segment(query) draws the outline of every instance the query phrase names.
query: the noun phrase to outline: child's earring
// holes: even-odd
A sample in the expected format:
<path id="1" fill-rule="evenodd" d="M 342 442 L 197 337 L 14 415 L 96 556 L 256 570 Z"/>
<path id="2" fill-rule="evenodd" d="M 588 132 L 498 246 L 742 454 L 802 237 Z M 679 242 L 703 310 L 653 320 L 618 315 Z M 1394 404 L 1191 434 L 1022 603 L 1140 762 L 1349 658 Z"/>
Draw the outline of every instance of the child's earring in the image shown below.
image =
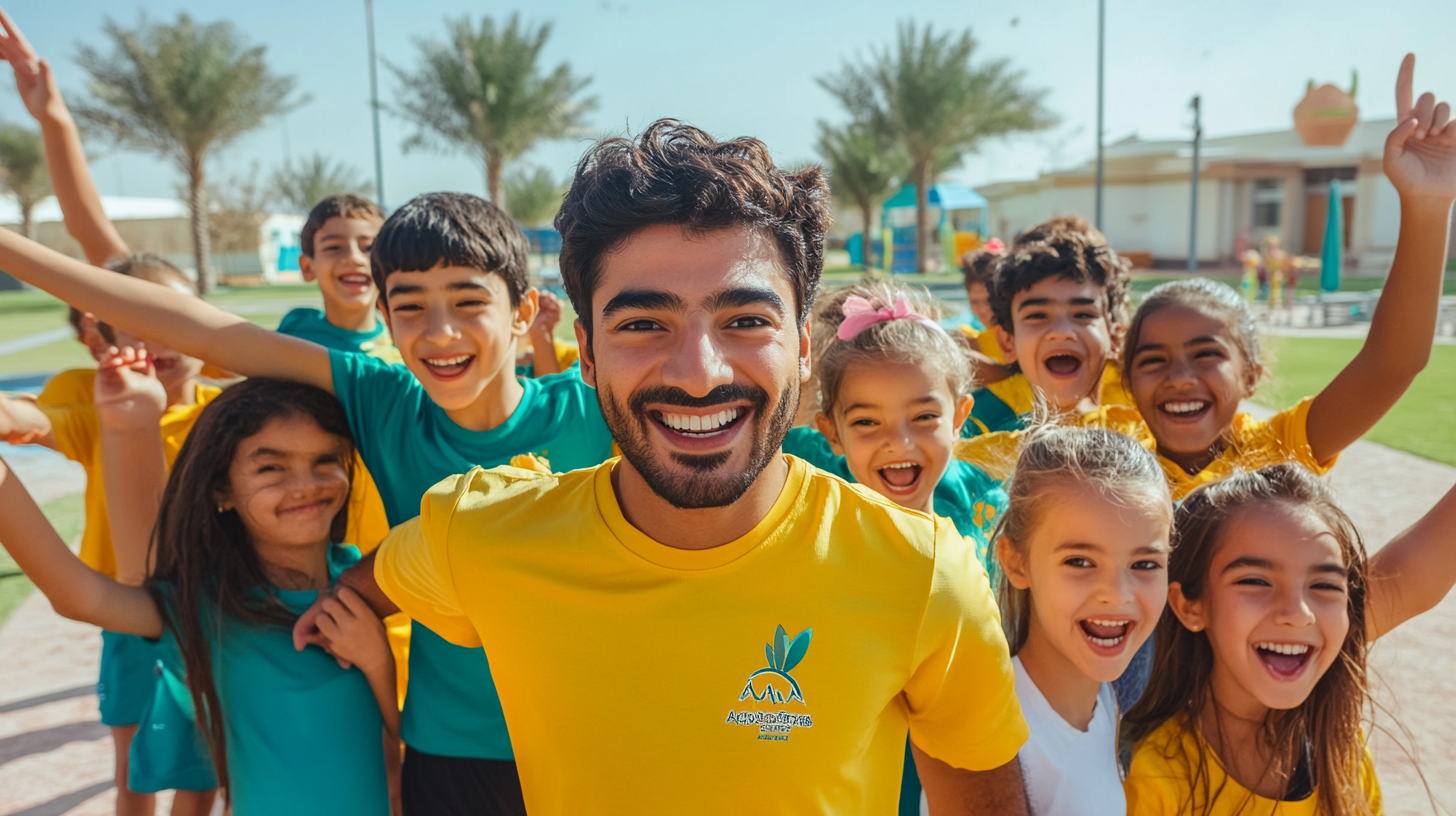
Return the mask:
<path id="1" fill-rule="evenodd" d="M 226 512 L 227 508 L 223 504 L 219 503 L 217 506 L 217 513 L 221 514 Z"/>

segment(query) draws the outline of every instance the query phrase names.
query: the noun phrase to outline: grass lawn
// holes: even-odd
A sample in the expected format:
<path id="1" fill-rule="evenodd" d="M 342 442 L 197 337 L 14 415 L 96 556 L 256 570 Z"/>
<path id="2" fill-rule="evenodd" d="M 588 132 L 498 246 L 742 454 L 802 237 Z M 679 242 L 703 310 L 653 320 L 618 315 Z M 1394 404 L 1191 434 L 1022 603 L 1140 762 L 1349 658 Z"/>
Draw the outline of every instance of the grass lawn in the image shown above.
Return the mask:
<path id="1" fill-rule="evenodd" d="M 1429 365 L 1395 406 L 1364 438 L 1451 465 L 1456 465 L 1456 426 L 1449 421 L 1456 413 L 1456 345 L 1435 345 Z M 1356 354 L 1363 344 L 1363 340 L 1280 337 L 1266 337 L 1265 343 L 1272 360 L 1272 373 L 1255 398 L 1261 404 L 1280 409 L 1290 407 L 1306 396 L 1318 393 Z"/>
<path id="2" fill-rule="evenodd" d="M 15 563 L 4 550 L 0 548 L 0 627 L 34 588 L 30 580 L 20 573 Z M 76 542 L 82 529 L 84 518 L 82 495 L 78 493 L 46 503 L 41 509 L 65 541 Z"/>

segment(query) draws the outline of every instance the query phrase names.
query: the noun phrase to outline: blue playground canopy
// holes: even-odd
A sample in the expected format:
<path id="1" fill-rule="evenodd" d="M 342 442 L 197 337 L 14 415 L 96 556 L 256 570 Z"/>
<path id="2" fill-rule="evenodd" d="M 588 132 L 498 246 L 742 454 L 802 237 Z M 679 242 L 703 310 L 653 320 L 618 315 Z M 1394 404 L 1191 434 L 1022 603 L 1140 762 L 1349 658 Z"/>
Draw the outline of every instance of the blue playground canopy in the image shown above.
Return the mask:
<path id="1" fill-rule="evenodd" d="M 988 202 L 973 189 L 964 185 L 949 183 L 939 183 L 931 186 L 928 197 L 930 206 L 942 208 L 942 222 L 945 218 L 944 211 L 951 210 L 985 208 Z M 895 195 L 885 202 L 882 209 L 914 208 L 916 204 L 916 187 L 912 184 L 906 184 Z"/>

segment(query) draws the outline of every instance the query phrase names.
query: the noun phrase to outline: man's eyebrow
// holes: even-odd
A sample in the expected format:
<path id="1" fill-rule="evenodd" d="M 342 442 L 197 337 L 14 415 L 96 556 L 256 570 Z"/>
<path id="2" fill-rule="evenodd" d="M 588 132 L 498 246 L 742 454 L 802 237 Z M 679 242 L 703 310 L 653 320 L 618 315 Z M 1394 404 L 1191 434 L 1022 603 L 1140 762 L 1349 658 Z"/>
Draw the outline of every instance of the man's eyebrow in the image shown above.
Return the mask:
<path id="1" fill-rule="evenodd" d="M 603 310 L 602 317 L 607 320 L 615 313 L 625 310 L 666 310 L 680 313 L 686 310 L 685 302 L 677 295 L 669 292 L 658 290 L 628 289 L 619 293 L 609 300 Z"/>
<path id="2" fill-rule="evenodd" d="M 782 299 L 770 289 L 750 287 L 734 287 L 717 292 L 708 298 L 705 304 L 708 311 L 714 311 L 756 305 L 767 305 L 781 314 L 785 311 Z"/>

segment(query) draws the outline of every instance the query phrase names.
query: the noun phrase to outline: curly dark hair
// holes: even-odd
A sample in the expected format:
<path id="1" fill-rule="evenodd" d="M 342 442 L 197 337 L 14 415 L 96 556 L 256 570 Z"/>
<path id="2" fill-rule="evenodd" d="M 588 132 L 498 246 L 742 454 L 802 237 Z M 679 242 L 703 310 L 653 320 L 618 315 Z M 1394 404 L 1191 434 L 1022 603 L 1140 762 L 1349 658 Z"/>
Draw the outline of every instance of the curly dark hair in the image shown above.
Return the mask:
<path id="1" fill-rule="evenodd" d="M 1048 279 L 1061 279 L 1091 283 L 1105 291 L 1104 310 L 1112 326 L 1126 326 L 1129 316 L 1130 264 L 1109 247 L 1103 235 L 1080 218 L 1061 216 L 1038 225 L 1018 235 L 1009 251 L 996 265 L 993 285 L 989 287 L 990 304 L 997 323 L 1013 335 L 1012 305 L 1015 296 Z"/>
<path id="2" fill-rule="evenodd" d="M 825 234 L 833 221 L 828 186 L 822 169 L 817 166 L 788 171 L 775 167 L 766 144 L 749 136 L 721 142 L 701 130 L 672 119 L 661 119 L 648 126 L 635 140 L 623 137 L 604 139 L 591 148 L 581 160 L 554 223 L 562 238 L 560 268 L 564 287 L 591 340 L 592 297 L 601 272 L 601 259 L 636 231 L 659 224 L 679 225 L 696 233 L 743 225 L 763 231 L 775 239 L 794 289 L 800 326 L 807 319 L 822 271 Z"/>

